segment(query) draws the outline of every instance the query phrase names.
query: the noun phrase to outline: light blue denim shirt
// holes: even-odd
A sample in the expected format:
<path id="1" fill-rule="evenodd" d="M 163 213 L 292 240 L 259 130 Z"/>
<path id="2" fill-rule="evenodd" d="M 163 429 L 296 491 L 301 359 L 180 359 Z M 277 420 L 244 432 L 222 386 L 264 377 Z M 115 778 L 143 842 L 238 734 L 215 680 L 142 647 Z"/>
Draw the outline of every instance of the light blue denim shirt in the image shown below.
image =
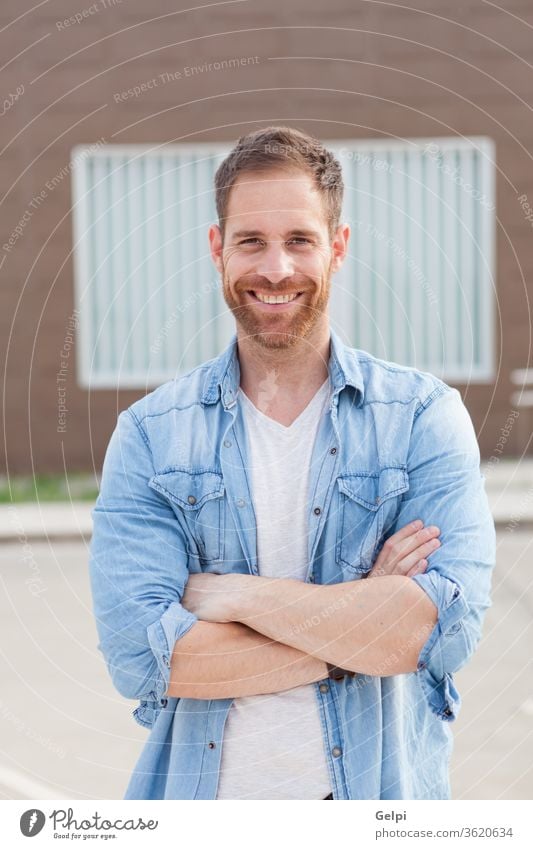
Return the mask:
<path id="1" fill-rule="evenodd" d="M 479 451 L 472 423 L 458 391 L 431 374 L 384 361 L 345 345 L 332 330 L 329 366 L 331 402 L 319 428 L 312 458 L 308 504 L 308 581 L 323 584 L 360 580 L 370 569 L 385 539 L 416 517 L 441 528 L 441 547 L 431 555 L 426 573 L 413 578 L 438 608 L 438 620 L 420 654 L 417 671 L 408 674 L 348 677 L 314 683 L 334 799 L 444 799 L 450 797 L 448 769 L 452 743 L 449 723 L 456 717 L 460 702 L 452 674 L 466 663 L 479 641 L 484 614 L 490 603 L 490 585 L 495 556 L 495 532 L 479 467 Z M 258 573 L 255 519 L 247 467 L 248 449 L 240 405 L 237 401 L 240 374 L 235 335 L 224 353 L 155 390 L 120 414 L 105 457 L 100 494 L 93 512 L 94 532 L 91 545 L 90 574 L 100 649 L 116 689 L 125 697 L 139 702 L 132 716 L 150 732 L 125 793 L 124 799 L 215 799 L 225 720 L 233 699 L 205 700 L 167 697 L 172 649 L 197 619 L 179 604 L 190 573 L 204 571 Z"/>

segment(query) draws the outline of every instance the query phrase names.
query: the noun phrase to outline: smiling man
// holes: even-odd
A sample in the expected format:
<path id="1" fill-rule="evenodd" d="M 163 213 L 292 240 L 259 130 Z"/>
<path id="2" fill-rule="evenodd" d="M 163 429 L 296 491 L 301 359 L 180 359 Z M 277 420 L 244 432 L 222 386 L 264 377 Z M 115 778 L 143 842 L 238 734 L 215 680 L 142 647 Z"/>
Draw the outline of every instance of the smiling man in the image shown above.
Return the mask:
<path id="1" fill-rule="evenodd" d="M 236 321 L 236 334 L 223 354 L 157 389 L 121 413 L 106 454 L 100 494 L 95 509 L 90 571 L 100 646 L 117 691 L 140 702 L 133 716 L 151 731 L 126 790 L 126 799 L 433 799 L 450 797 L 448 766 L 452 742 L 449 725 L 460 705 L 452 674 L 466 663 L 479 641 L 494 561 L 494 530 L 479 468 L 479 452 L 472 424 L 458 392 L 433 375 L 382 360 L 343 344 L 329 324 L 328 308 L 332 277 L 346 257 L 350 228 L 340 222 L 343 188 L 339 162 L 318 140 L 287 127 L 269 127 L 242 137 L 218 169 L 215 179 L 218 223 L 209 228 L 210 253 L 221 276 L 224 298 Z"/>

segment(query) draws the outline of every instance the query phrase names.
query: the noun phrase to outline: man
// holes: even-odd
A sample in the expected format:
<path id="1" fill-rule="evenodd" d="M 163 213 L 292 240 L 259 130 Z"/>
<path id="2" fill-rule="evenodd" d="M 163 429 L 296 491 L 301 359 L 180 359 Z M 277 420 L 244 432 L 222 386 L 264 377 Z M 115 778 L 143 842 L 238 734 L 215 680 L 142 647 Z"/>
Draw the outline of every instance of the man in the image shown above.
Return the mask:
<path id="1" fill-rule="evenodd" d="M 343 190 L 340 165 L 318 140 L 290 128 L 270 127 L 242 137 L 215 174 L 218 223 L 209 228 L 210 250 L 238 329 L 226 352 L 144 397 L 120 415 L 106 455 L 100 494 L 94 512 L 91 579 L 101 649 L 116 688 L 123 696 L 141 701 L 133 716 L 151 731 L 127 788 L 125 799 L 449 799 L 450 723 L 460 703 L 451 675 L 467 662 L 479 639 L 494 559 L 494 530 L 479 469 L 479 452 L 471 421 L 458 392 L 432 375 L 381 360 L 344 345 L 327 321 L 331 278 L 347 254 L 349 227 L 339 223 Z"/>

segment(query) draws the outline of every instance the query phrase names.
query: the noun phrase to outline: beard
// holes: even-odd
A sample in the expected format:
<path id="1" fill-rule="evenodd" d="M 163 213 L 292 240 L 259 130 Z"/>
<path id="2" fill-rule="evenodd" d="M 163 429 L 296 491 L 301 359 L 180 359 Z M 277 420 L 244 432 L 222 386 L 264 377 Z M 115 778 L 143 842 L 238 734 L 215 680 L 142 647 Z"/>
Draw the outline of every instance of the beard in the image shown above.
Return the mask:
<path id="1" fill-rule="evenodd" d="M 254 342 L 269 350 L 291 348 L 310 335 L 325 313 L 329 300 L 331 285 L 331 276 L 330 269 L 317 287 L 316 279 L 301 275 L 294 275 L 284 279 L 274 286 L 265 278 L 259 275 L 250 275 L 237 279 L 231 289 L 224 269 L 222 277 L 223 296 L 237 323 L 247 337 L 252 338 Z M 303 293 L 294 306 L 286 310 L 268 313 L 250 301 L 248 293 L 253 290 L 268 292 L 274 295 L 288 290 L 292 292 L 297 291 Z"/>

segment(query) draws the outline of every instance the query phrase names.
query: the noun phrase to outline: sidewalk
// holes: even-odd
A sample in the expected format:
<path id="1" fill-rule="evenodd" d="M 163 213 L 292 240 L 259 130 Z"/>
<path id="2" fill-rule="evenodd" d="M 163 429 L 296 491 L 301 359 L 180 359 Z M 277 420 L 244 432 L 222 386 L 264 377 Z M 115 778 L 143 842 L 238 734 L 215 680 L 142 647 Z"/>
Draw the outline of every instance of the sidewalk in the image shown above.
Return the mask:
<path id="1" fill-rule="evenodd" d="M 502 460 L 495 465 L 489 466 L 488 462 L 481 462 L 481 470 L 485 477 L 485 484 L 493 517 L 497 526 L 509 526 L 514 529 L 518 525 L 530 527 L 533 523 L 533 458 L 528 457 L 515 460 Z"/>
<path id="2" fill-rule="evenodd" d="M 73 501 L 63 502 L 18 503 L 0 506 L 0 542 L 24 542 L 28 539 L 41 540 L 89 540 L 92 532 L 92 502 Z M 490 467 L 482 463 L 482 471 L 486 478 L 486 487 L 495 523 L 499 527 L 533 526 L 533 458 L 516 460 L 506 460 Z"/>

